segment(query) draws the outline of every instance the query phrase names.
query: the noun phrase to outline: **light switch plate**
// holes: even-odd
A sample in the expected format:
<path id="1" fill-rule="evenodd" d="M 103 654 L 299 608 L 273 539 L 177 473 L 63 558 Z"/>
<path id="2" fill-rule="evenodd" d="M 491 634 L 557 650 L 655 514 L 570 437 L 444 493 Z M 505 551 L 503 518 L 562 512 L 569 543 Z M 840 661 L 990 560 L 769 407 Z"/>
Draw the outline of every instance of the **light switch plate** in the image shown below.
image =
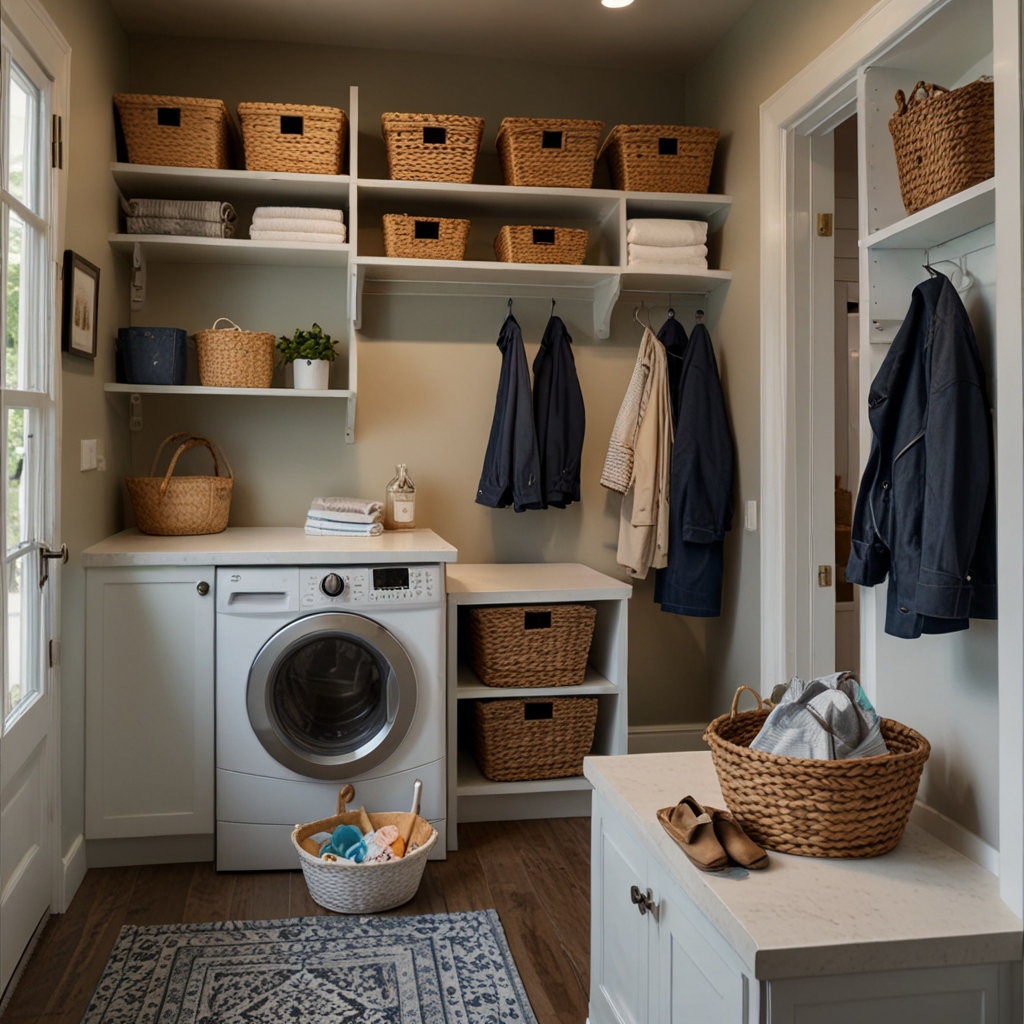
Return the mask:
<path id="1" fill-rule="evenodd" d="M 97 439 L 90 439 L 88 440 L 81 440 L 81 472 L 96 470 L 97 466 Z"/>
<path id="2" fill-rule="evenodd" d="M 746 502 L 745 515 L 745 529 L 749 532 L 755 532 L 757 529 L 757 500 L 749 500 Z"/>

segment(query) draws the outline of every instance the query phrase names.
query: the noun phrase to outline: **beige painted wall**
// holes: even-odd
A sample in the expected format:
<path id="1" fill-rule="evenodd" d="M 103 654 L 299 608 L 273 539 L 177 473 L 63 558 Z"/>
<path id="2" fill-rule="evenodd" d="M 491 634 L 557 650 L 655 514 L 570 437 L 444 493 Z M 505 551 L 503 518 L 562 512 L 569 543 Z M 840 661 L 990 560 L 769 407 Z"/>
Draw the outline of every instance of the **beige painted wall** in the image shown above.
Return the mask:
<path id="1" fill-rule="evenodd" d="M 738 457 L 737 524 L 742 524 L 743 502 L 760 498 L 759 244 L 759 106 L 814 59 L 874 5 L 871 0 L 759 0 L 686 79 L 688 122 L 716 126 L 722 131 L 711 189 L 733 195 L 733 212 L 719 236 L 721 264 L 734 272 L 715 339 L 735 433 Z M 743 683 L 757 687 L 760 674 L 759 534 L 734 529 L 726 541 L 725 605 L 722 618 L 707 623 L 707 650 L 710 710 L 713 715 L 726 710 L 736 688 Z"/>
<path id="2" fill-rule="evenodd" d="M 128 76 L 128 40 L 105 0 L 43 0 L 44 5 L 72 47 L 70 112 L 67 131 L 68 186 L 65 245 L 101 268 L 98 328 L 98 356 L 95 363 L 70 355 L 62 355 L 62 397 L 61 534 L 70 551 L 70 561 L 62 570 L 62 829 L 64 850 L 83 830 L 84 716 L 84 574 L 78 561 L 81 550 L 121 527 L 120 482 L 126 466 L 123 433 L 103 390 L 117 326 L 127 322 L 127 279 L 125 265 L 108 249 L 107 234 L 117 226 L 117 194 L 108 169 L 115 149 L 111 117 L 111 94 L 126 87 Z M 80 472 L 80 439 L 96 438 L 107 459 L 107 472 Z"/>

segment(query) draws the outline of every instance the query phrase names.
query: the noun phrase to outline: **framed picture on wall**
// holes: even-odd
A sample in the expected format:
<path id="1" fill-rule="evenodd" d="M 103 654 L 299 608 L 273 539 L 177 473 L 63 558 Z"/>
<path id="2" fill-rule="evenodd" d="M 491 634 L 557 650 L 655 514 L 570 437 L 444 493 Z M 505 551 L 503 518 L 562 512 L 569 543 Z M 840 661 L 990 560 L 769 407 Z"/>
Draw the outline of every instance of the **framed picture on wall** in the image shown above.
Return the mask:
<path id="1" fill-rule="evenodd" d="M 97 322 L 100 269 L 71 250 L 66 250 L 64 254 L 63 273 L 63 308 L 61 348 L 64 352 L 95 360 L 97 349 Z"/>

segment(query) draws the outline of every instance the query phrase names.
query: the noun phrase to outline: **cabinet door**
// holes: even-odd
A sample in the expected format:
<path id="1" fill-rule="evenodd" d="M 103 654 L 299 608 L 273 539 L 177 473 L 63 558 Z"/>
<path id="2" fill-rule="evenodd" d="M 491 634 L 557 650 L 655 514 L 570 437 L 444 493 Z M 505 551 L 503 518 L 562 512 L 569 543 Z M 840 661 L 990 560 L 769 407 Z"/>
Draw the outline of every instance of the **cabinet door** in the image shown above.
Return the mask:
<path id="1" fill-rule="evenodd" d="M 648 1020 L 648 952 L 650 915 L 642 916 L 631 899 L 631 888 L 635 886 L 645 893 L 647 886 L 648 869 L 646 855 L 604 801 L 594 794 L 592 814 L 592 924 L 590 1024 L 645 1024 Z"/>
<path id="2" fill-rule="evenodd" d="M 86 653 L 86 839 L 98 839 L 212 833 L 214 776 L 214 572 L 212 567 L 152 567 L 87 570 Z"/>

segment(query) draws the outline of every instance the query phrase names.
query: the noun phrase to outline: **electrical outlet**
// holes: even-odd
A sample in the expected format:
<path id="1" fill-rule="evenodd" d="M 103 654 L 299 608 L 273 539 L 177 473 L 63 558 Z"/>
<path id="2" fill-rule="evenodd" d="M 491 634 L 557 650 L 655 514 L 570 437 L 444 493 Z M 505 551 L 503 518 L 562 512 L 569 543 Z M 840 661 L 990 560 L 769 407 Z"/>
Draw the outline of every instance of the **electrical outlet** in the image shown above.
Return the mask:
<path id="1" fill-rule="evenodd" d="M 97 439 L 90 439 L 88 440 L 81 440 L 81 472 L 89 471 L 97 469 Z"/>

